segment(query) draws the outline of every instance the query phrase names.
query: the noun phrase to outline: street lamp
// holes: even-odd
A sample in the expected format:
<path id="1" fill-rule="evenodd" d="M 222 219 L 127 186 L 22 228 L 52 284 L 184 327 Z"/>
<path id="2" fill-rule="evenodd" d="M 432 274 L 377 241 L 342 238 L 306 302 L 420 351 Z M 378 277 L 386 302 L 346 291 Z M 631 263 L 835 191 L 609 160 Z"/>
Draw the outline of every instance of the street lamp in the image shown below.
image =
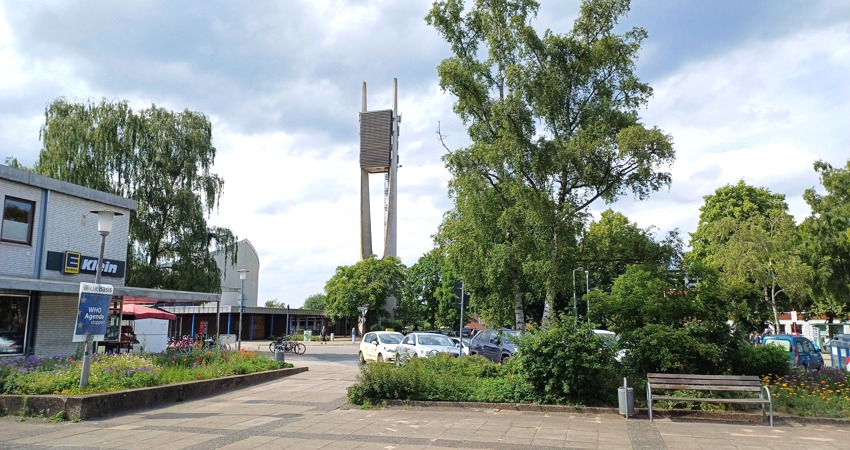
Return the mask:
<path id="1" fill-rule="evenodd" d="M 245 269 L 240 269 L 236 271 L 239 273 L 239 277 L 241 281 L 240 294 L 238 303 L 240 308 L 239 313 L 238 335 L 237 350 L 241 350 L 242 326 L 244 306 L 245 301 L 244 286 L 244 282 L 247 276 L 249 270 Z"/>
<path id="2" fill-rule="evenodd" d="M 586 290 L 587 312 L 587 318 L 586 318 L 589 323 L 590 320 L 590 311 L 591 313 L 590 307 L 589 288 L 589 273 L 586 269 L 585 271 L 586 279 Z"/>
<path id="3" fill-rule="evenodd" d="M 573 269 L 572 273 L 573 293 L 573 301 L 574 317 L 577 323 L 578 316 L 577 315 L 577 305 L 576 290 L 575 275 L 576 271 L 583 270 L 585 269 L 583 267 L 579 267 L 574 269 Z"/>
<path id="4" fill-rule="evenodd" d="M 290 327 L 290 307 L 288 303 L 286 306 L 287 313 L 286 311 L 286 318 L 285 335 L 289 337 L 290 331 L 289 332 Z"/>
<path id="5" fill-rule="evenodd" d="M 98 214 L 98 231 L 101 236 L 101 241 L 99 255 L 96 268 L 95 283 L 100 285 L 106 238 L 111 232 L 113 227 L 114 217 L 123 215 L 122 213 L 108 210 L 94 210 L 89 212 Z M 80 384 L 80 388 L 83 389 L 87 387 L 90 370 L 93 341 L 93 336 L 87 333 L 86 338 Z"/>

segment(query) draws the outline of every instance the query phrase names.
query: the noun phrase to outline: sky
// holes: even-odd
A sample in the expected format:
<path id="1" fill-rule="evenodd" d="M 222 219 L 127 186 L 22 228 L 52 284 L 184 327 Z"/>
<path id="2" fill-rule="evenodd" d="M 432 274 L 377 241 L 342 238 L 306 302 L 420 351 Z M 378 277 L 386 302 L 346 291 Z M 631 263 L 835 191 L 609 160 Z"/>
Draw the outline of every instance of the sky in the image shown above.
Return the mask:
<path id="1" fill-rule="evenodd" d="M 446 152 L 436 137 L 438 128 L 452 150 L 469 144 L 464 126 L 451 110 L 455 98 L 441 91 L 435 67 L 451 54 L 448 46 L 424 20 L 432 2 L 423 0 L 185 1 L 22 1 L 0 0 L 0 163 L 9 156 L 30 167 L 37 161 L 45 107 L 55 98 L 127 100 L 137 110 L 155 105 L 178 111 L 187 109 L 207 114 L 213 125 L 213 145 L 218 149 L 213 171 L 226 180 L 219 207 L 209 216 L 209 224 L 227 227 L 257 248 L 260 260 L 258 304 L 274 299 L 297 307 L 311 294 L 320 293 L 338 266 L 355 264 L 359 258 L 359 121 L 362 82 L 367 82 L 368 110 L 391 108 L 393 77 L 398 79 L 399 110 L 402 115 L 400 142 L 398 256 L 408 266 L 433 247 L 432 237 L 451 204 L 447 189 L 449 174 L 440 158 Z M 817 159 L 844 167 L 850 154 L 850 2 L 773 0 L 719 1 L 634 0 L 629 14 L 619 22 L 621 31 L 637 25 L 649 32 L 637 63 L 637 74 L 654 88 L 654 96 L 641 112 L 641 121 L 672 135 L 676 154 L 671 185 L 640 203 L 627 196 L 610 206 L 644 228 L 653 227 L 658 237 L 677 228 L 686 239 L 695 230 L 704 198 L 720 187 L 740 180 L 784 195 L 798 223 L 810 213 L 801 193 L 820 184 L 812 165 Z M 561 34 L 569 33 L 578 11 L 578 1 L 545 0 L 541 4 L 534 26 Z M 374 252 L 383 255 L 383 175 L 370 176 Z M 597 213 L 610 205 L 596 204 Z"/>

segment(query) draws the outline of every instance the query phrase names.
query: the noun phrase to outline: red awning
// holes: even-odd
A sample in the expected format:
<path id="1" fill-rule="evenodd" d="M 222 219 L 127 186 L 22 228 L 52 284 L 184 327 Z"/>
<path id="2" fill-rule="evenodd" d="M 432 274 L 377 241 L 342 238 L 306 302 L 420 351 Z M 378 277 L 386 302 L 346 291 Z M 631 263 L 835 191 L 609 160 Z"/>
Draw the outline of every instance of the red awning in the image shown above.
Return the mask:
<path id="1" fill-rule="evenodd" d="M 165 311 L 140 305 L 130 304 L 124 304 L 122 310 L 124 318 L 132 320 L 152 319 L 171 320 L 177 319 L 175 315 Z"/>

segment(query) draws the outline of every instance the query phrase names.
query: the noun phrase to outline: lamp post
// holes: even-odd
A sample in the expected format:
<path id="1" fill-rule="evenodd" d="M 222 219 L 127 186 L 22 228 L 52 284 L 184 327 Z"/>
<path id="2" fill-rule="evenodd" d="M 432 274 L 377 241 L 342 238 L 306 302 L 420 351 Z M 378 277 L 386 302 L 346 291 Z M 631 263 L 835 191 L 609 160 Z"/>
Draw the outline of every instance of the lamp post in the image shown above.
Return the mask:
<path id="1" fill-rule="evenodd" d="M 244 306 L 245 301 L 244 286 L 244 282 L 247 276 L 248 270 L 246 269 L 239 269 L 237 272 L 239 273 L 239 277 L 241 281 L 240 294 L 238 303 L 240 308 L 239 311 L 238 337 L 237 346 L 237 350 L 241 350 L 242 326 Z"/>
<path id="2" fill-rule="evenodd" d="M 572 273 L 573 293 L 573 301 L 574 317 L 577 323 L 577 317 L 578 319 L 577 312 L 577 305 L 576 290 L 575 275 L 576 271 L 583 270 L 585 269 L 583 267 L 579 267 L 574 269 L 573 269 Z"/>
<path id="3" fill-rule="evenodd" d="M 586 279 L 586 290 L 587 312 L 587 316 L 586 318 L 589 323 L 590 320 L 590 314 L 591 310 L 590 307 L 589 288 L 589 273 L 586 269 L 585 271 Z"/>
<path id="4" fill-rule="evenodd" d="M 286 306 L 287 313 L 286 311 L 286 320 L 285 333 L 288 337 L 290 333 L 290 331 L 289 333 L 290 323 L 290 307 L 288 303 Z"/>
<path id="5" fill-rule="evenodd" d="M 99 255 L 96 268 L 95 283 L 100 285 L 105 247 L 106 237 L 111 233 L 115 216 L 123 215 L 122 213 L 105 210 L 94 210 L 89 212 L 98 214 L 98 231 L 101 236 L 101 241 Z M 85 348 L 80 383 L 80 388 L 83 389 L 87 387 L 90 370 L 93 341 L 93 337 L 90 333 L 86 335 Z"/>

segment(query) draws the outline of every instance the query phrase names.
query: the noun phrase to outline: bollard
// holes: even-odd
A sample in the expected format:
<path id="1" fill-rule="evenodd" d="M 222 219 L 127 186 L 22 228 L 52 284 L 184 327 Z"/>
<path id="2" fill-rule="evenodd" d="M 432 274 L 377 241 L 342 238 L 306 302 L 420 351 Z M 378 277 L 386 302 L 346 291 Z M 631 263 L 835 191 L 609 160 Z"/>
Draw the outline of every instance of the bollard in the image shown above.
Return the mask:
<path id="1" fill-rule="evenodd" d="M 622 388 L 618 388 L 618 399 L 619 413 L 624 414 L 627 419 L 632 415 L 634 415 L 634 397 L 633 388 L 629 388 L 627 385 L 627 380 L 624 376 L 624 384 Z"/>

